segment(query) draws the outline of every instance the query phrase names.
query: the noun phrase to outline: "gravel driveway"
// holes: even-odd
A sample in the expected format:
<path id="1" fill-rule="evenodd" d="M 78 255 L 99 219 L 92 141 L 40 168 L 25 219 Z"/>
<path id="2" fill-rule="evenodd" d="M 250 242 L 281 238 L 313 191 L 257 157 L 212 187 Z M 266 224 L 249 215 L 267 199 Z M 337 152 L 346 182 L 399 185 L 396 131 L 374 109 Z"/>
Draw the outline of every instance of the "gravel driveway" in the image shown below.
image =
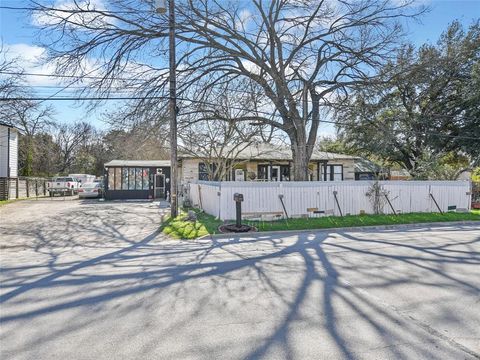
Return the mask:
<path id="1" fill-rule="evenodd" d="M 252 238 L 195 241 L 172 241 L 158 233 L 158 225 L 163 212 L 158 203 L 126 203 L 47 199 L 34 201 L 24 201 L 0 207 L 1 285 L 0 310 L 0 359 L 386 359 L 479 359 L 480 353 L 480 228 L 475 226 L 424 228 L 396 231 L 321 232 L 284 236 L 258 235 Z"/>

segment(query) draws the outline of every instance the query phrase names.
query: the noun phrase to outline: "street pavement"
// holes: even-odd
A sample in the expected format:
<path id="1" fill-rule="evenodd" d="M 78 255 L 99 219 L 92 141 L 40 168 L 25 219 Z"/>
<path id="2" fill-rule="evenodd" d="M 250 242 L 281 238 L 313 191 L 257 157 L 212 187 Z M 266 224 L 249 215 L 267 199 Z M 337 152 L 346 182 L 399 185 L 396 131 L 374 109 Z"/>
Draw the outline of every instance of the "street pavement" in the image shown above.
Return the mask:
<path id="1" fill-rule="evenodd" d="M 472 225 L 373 231 L 327 231 L 286 235 L 260 234 L 248 237 L 193 241 L 170 240 L 158 232 L 158 225 L 167 210 L 152 202 L 109 202 L 43 199 L 19 202 L 0 207 L 0 359 L 362 359 L 480 359 L 480 227 Z"/>

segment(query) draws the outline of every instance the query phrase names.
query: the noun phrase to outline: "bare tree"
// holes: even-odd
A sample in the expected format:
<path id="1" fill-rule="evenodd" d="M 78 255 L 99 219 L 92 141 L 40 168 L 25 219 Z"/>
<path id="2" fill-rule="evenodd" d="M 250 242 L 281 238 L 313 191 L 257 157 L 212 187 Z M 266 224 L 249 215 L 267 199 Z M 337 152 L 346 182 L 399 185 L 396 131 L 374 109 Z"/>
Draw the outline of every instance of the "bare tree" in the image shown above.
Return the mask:
<path id="1" fill-rule="evenodd" d="M 351 89 L 371 82 L 377 68 L 389 58 L 393 45 L 402 37 L 400 19 L 420 14 L 425 9 L 412 6 L 415 0 L 362 0 L 354 1 L 332 0 L 253 0 L 249 2 L 230 0 L 186 0 L 177 2 L 177 22 L 179 90 L 180 100 L 189 101 L 202 98 L 202 92 L 219 85 L 228 85 L 236 81 L 249 81 L 255 91 L 261 91 L 267 100 L 261 113 L 254 112 L 236 120 L 249 122 L 253 120 L 277 128 L 287 134 L 292 148 L 295 180 L 306 180 L 308 176 L 308 163 L 313 151 L 322 114 L 338 96 L 346 96 Z M 95 2 L 74 2 L 71 7 L 50 7 L 34 3 L 38 24 L 49 30 L 54 39 L 50 48 L 51 58 L 58 60 L 58 71 L 72 73 L 79 76 L 85 75 L 84 64 L 95 57 L 101 79 L 91 83 L 99 93 L 108 93 L 121 83 L 124 88 L 134 87 L 137 94 L 150 95 L 139 102 L 142 104 L 165 93 L 166 73 L 152 59 L 165 51 L 166 16 L 154 15 L 148 1 L 139 3 L 128 0 L 111 0 L 108 9 L 95 6 Z M 138 75 L 119 80 L 125 73 Z"/>
<path id="2" fill-rule="evenodd" d="M 89 124 L 85 122 L 80 122 L 78 123 L 58 125 L 54 137 L 55 141 L 59 148 L 61 156 L 60 157 L 59 172 L 64 173 L 71 168 L 75 161 L 75 158 L 79 150 L 84 146 L 93 132 L 93 127 Z"/>
<path id="3" fill-rule="evenodd" d="M 196 123 L 182 131 L 180 137 L 183 144 L 181 148 L 181 152 L 186 155 L 194 156 L 202 161 L 208 180 L 222 180 L 227 178 L 227 174 L 231 174 L 233 170 L 244 161 L 239 155 L 245 150 L 259 140 L 258 132 L 245 125 L 232 120 L 228 121 L 222 120 L 217 120 L 213 121 L 205 121 Z"/>

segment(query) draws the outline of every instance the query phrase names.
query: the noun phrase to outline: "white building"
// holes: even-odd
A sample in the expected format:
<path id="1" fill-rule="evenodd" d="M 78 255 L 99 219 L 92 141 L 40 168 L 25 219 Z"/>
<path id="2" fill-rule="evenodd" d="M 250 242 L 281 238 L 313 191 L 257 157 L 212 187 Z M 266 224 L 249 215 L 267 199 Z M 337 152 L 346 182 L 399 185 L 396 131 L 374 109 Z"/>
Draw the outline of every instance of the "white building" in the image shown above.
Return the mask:
<path id="1" fill-rule="evenodd" d="M 20 133 L 19 129 L 12 125 L 2 121 L 0 121 L 0 178 L 14 178 L 18 177 L 18 138 Z"/>

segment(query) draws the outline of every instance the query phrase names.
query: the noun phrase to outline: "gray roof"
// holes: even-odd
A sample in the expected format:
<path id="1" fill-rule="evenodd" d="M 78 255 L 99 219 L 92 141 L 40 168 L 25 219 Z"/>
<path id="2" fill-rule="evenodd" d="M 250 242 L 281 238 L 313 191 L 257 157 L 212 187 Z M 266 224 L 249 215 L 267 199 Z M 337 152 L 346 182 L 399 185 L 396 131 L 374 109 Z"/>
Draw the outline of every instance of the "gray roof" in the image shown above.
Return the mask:
<path id="1" fill-rule="evenodd" d="M 355 161 L 355 169 L 354 171 L 358 173 L 378 173 L 382 171 L 382 168 L 378 165 L 371 161 L 366 159 L 360 158 Z"/>
<path id="2" fill-rule="evenodd" d="M 276 145 L 265 143 L 261 143 L 257 144 L 253 144 L 240 151 L 233 149 L 231 152 L 227 147 L 222 153 L 226 156 L 240 160 L 292 160 L 292 150 L 287 146 Z M 347 159 L 360 159 L 358 157 L 347 155 L 314 150 L 312 154 L 311 160 L 324 160 Z M 202 157 L 201 155 L 197 156 L 191 153 L 181 151 L 178 156 L 180 158 L 195 158 Z"/>
<path id="3" fill-rule="evenodd" d="M 113 160 L 105 164 L 105 167 L 117 167 L 121 166 L 130 167 L 170 167 L 170 161 L 168 160 Z"/>

